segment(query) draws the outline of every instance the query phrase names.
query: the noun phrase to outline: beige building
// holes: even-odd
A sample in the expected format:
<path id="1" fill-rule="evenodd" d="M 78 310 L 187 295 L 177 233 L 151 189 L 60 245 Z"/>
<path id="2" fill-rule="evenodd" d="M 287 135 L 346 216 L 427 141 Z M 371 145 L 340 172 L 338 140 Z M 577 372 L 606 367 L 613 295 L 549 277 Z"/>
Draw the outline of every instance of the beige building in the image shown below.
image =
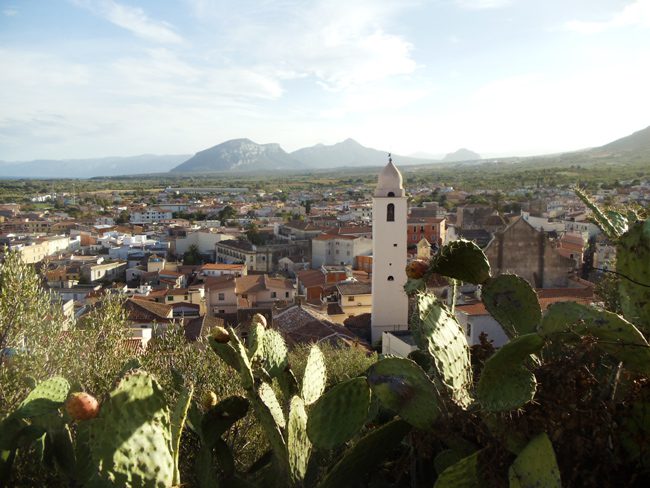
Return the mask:
<path id="1" fill-rule="evenodd" d="M 292 302 L 296 294 L 295 286 L 291 280 L 280 278 L 271 278 L 267 274 L 261 275 L 250 275 L 238 277 L 226 275 L 206 281 L 205 287 L 206 301 L 208 313 L 212 315 L 217 314 L 234 313 L 241 309 L 254 308 L 270 308 L 278 304 Z"/>

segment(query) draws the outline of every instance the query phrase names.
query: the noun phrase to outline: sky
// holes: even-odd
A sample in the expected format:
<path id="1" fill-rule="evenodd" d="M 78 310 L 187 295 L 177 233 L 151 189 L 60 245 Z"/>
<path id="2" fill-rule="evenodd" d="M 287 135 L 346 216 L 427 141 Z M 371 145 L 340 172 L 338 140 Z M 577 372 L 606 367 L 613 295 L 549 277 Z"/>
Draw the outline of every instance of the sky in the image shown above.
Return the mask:
<path id="1" fill-rule="evenodd" d="M 245 137 L 259 143 L 278 143 L 288 151 L 319 143 L 332 144 L 351 137 L 363 145 L 404 155 L 422 152 L 440 156 L 464 146 L 485 156 L 528 155 L 566 151 L 601 145 L 650 125 L 650 0 L 149 0 L 0 0 L 0 160 L 9 161 L 159 154 L 191 154 L 230 139 Z"/>

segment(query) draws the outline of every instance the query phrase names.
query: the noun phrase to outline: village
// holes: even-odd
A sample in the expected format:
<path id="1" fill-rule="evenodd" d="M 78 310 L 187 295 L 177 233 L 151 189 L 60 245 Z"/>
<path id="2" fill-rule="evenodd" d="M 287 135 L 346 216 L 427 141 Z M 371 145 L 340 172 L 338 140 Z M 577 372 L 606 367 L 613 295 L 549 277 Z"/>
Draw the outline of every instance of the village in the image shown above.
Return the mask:
<path id="1" fill-rule="evenodd" d="M 56 202 L 54 209 L 32 210 L 14 202 L 0 205 L 0 242 L 6 251 L 17 251 L 24 262 L 34 264 L 71 324 L 83 317 L 108 292 L 122 295 L 132 338 L 128 347 L 136 352 L 145 350 L 149 341 L 172 324 L 180 324 L 190 342 L 207 335 L 214 326 L 237 326 L 245 337 L 252 316 L 259 312 L 292 344 L 328 342 L 338 346 L 371 349 L 405 356 L 415 348 L 404 323 L 396 325 L 388 337 L 372 331 L 373 306 L 381 292 L 373 292 L 373 267 L 387 265 L 373 260 L 386 236 L 373 236 L 373 229 L 384 216 L 373 215 L 373 185 L 359 185 L 348 189 L 334 185 L 305 191 L 269 193 L 251 188 L 209 187 L 168 188 L 142 197 L 133 192 L 107 192 L 97 195 L 38 195 L 30 198 L 41 205 Z M 524 278 L 535 288 L 543 309 L 556 302 L 602 303 L 596 284 L 615 269 L 615 248 L 590 219 L 590 212 L 570 189 L 523 188 L 500 195 L 501 202 L 471 203 L 486 192 L 469 193 L 450 187 L 405 187 L 405 215 L 395 215 L 396 225 L 387 234 L 403 248 L 407 260 L 394 266 L 403 269 L 411 259 L 428 260 L 444 245 L 459 239 L 471 240 L 484 250 L 494 274 L 513 272 Z M 480 287 L 463 283 L 456 298 L 455 316 L 465 329 L 470 346 L 479 342 L 482 333 L 498 347 L 508 341 L 501 327 L 480 302 Z M 593 199 L 610 205 L 650 203 L 650 181 L 637 181 L 595 191 Z M 451 282 L 436 276 L 427 285 L 440 299 L 452 302 Z M 72 217 L 65 209 L 74 206 L 84 217 Z M 396 285 L 401 290 L 406 278 Z"/>

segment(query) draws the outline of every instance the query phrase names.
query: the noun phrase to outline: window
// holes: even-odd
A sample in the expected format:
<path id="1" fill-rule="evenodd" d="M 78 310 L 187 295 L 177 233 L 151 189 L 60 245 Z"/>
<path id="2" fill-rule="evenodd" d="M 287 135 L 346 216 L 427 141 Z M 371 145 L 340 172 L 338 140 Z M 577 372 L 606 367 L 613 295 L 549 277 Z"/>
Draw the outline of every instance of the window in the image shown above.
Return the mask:
<path id="1" fill-rule="evenodd" d="M 395 196 L 394 192 L 390 192 L 386 195 L 389 197 L 393 197 Z"/>
<path id="2" fill-rule="evenodd" d="M 271 291 L 271 298 L 277 298 L 277 294 L 274 290 L 272 293 Z"/>
<path id="3" fill-rule="evenodd" d="M 394 217 L 395 211 L 394 204 L 391 203 L 387 205 L 387 221 L 390 222 L 394 222 L 395 220 L 395 215 Z"/>
<path id="4" fill-rule="evenodd" d="M 289 292 L 285 292 L 285 298 L 289 298 L 290 295 Z"/>
<path id="5" fill-rule="evenodd" d="M 354 296 L 349 296 L 347 300 L 349 302 L 353 302 L 355 298 Z"/>
<path id="6" fill-rule="evenodd" d="M 218 296 L 218 300 L 222 301 L 225 300 L 225 293 L 219 293 Z"/>
<path id="7" fill-rule="evenodd" d="M 173 296 L 167 296 L 167 301 L 173 301 Z"/>
<path id="8" fill-rule="evenodd" d="M 390 281 L 394 281 L 394 277 L 391 275 L 390 277 L 389 275 L 387 280 Z"/>

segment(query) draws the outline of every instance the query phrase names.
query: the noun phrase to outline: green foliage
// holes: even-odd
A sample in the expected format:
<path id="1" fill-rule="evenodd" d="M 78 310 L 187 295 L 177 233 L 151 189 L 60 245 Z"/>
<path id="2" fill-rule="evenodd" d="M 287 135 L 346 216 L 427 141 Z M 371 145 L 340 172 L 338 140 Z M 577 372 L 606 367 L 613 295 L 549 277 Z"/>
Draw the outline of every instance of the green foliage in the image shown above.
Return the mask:
<path id="1" fill-rule="evenodd" d="M 314 445 L 322 449 L 333 449 L 352 438 L 366 422 L 370 405 L 371 393 L 365 378 L 354 378 L 338 384 L 326 393 L 311 407 L 307 427 L 309 438 Z"/>
<path id="2" fill-rule="evenodd" d="M 650 220 L 636 222 L 631 225 L 628 231 L 617 240 L 617 270 L 624 278 L 620 280 L 619 289 L 620 293 L 621 307 L 624 316 L 642 330 L 646 335 L 650 335 Z"/>
<path id="3" fill-rule="evenodd" d="M 478 460 L 480 452 L 476 452 L 471 455 L 466 457 L 451 465 L 442 472 L 436 481 L 434 488 L 479 488 L 481 484 L 478 473 Z"/>
<path id="4" fill-rule="evenodd" d="M 461 239 L 453 242 L 445 246 L 432 258 L 430 272 L 439 274 L 462 281 L 474 284 L 480 284 L 485 282 L 490 276 L 490 266 L 489 262 L 481 249 L 473 242 Z"/>
<path id="5" fill-rule="evenodd" d="M 535 376 L 529 369 L 525 361 L 532 354 L 538 353 L 544 345 L 544 339 L 536 333 L 532 333 L 515 338 L 504 346 L 485 362 L 477 389 L 477 398 L 483 408 L 488 411 L 507 411 L 519 408 L 534 398 L 537 383 Z"/>
<path id="6" fill-rule="evenodd" d="M 433 384 L 422 369 L 414 362 L 408 359 L 398 358 L 384 358 L 369 368 L 367 380 L 372 389 L 373 394 L 379 399 L 383 406 L 399 414 L 399 416 L 415 427 L 425 430 L 432 428 L 440 413 L 438 405 L 439 401 L 438 396 Z"/>
<path id="7" fill-rule="evenodd" d="M 530 488 L 540 486 L 551 488 L 561 488 L 561 483 L 560 474 L 552 444 L 546 434 L 542 433 L 535 437 L 530 442 L 521 452 L 510 467 L 509 474 L 510 488 Z"/>
<path id="8" fill-rule="evenodd" d="M 527 281 L 518 276 L 510 274 L 503 274 L 488 280 L 482 287 L 482 300 L 490 314 L 502 325 L 504 330 L 510 338 L 536 331 L 542 315 L 540 305 L 536 293 Z"/>
<path id="9" fill-rule="evenodd" d="M 467 407 L 472 401 L 470 390 L 472 382 L 472 374 L 469 350 L 465 334 L 453 315 L 431 295 L 422 294 L 417 297 L 417 307 L 411 321 L 411 328 L 418 347 L 429 355 L 437 378 L 449 392 L 451 399 L 460 406 Z"/>

